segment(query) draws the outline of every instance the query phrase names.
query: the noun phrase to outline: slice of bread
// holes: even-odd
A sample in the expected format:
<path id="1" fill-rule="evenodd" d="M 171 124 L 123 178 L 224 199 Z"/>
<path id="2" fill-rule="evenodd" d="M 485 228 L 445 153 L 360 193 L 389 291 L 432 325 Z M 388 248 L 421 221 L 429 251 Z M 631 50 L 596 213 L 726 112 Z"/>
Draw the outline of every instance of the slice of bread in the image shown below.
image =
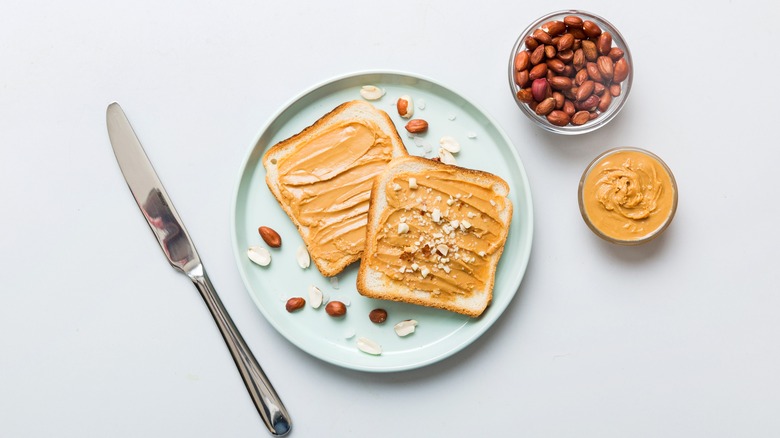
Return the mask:
<path id="1" fill-rule="evenodd" d="M 365 228 L 373 178 L 382 172 L 391 158 L 408 155 L 405 146 L 389 116 L 368 102 L 356 100 L 342 104 L 299 133 L 269 148 L 262 160 L 266 173 L 266 183 L 283 209 L 296 225 L 315 265 L 324 276 L 334 276 L 361 257 L 365 240 Z"/>
<path id="2" fill-rule="evenodd" d="M 366 245 L 358 274 L 357 287 L 360 294 L 368 297 L 405 302 L 444 309 L 474 317 L 481 315 L 491 301 L 496 271 L 508 234 L 514 206 L 508 198 L 509 186 L 503 179 L 487 172 L 462 168 L 419 157 L 408 156 L 394 159 L 374 181 L 368 219 Z"/>

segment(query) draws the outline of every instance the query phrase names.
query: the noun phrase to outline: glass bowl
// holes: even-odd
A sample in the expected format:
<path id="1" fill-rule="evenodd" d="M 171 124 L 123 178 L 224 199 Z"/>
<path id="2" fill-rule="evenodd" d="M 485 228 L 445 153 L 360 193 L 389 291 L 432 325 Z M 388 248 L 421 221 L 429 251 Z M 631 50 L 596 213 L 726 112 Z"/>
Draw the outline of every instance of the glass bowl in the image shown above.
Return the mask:
<path id="1" fill-rule="evenodd" d="M 509 83 L 513 98 L 525 115 L 538 126 L 550 132 L 567 135 L 581 134 L 593 131 L 605 125 L 615 117 L 623 107 L 629 95 L 633 79 L 633 64 L 630 51 L 623 36 L 613 25 L 603 18 L 592 13 L 578 10 L 566 10 L 550 13 L 532 22 L 518 38 L 512 49 L 508 67 Z M 526 100 L 530 91 L 532 80 L 525 81 L 521 74 L 522 87 L 517 83 L 516 76 L 517 71 L 515 64 L 518 53 L 531 49 L 527 44 L 527 38 L 532 37 L 535 31 L 548 23 L 557 21 L 562 22 L 566 16 L 574 16 L 579 17 L 584 21 L 589 21 L 596 24 L 601 31 L 611 33 L 612 46 L 622 50 L 622 56 L 615 53 L 613 61 L 620 56 L 626 60 L 620 63 L 628 63 L 628 76 L 620 82 L 620 93 L 616 96 L 612 95 L 610 105 L 603 111 L 599 110 L 593 111 L 596 117 L 578 125 L 569 123 L 563 126 L 559 126 L 550 122 L 546 116 L 537 114 L 535 110 L 521 99 L 517 94 L 523 89 L 527 89 L 521 93 Z M 581 27 L 578 35 L 574 27 L 566 26 L 565 33 L 575 32 L 574 48 L 578 45 L 577 41 L 591 40 L 598 41 L 596 37 L 587 37 Z M 553 58 L 566 59 L 566 51 L 562 54 L 557 54 L 557 45 L 551 44 L 544 44 L 556 49 L 556 53 Z M 575 74 L 578 70 L 570 61 L 563 64 L 572 66 L 570 73 Z M 573 93 L 569 99 L 572 103 L 577 102 Z M 545 57 L 539 64 L 545 63 L 551 58 Z M 566 120 L 561 117 L 555 117 L 560 123 Z M 609 86 L 605 86 L 606 90 L 601 93 L 610 93 Z M 529 68 L 526 69 L 529 73 L 534 64 L 529 64 Z M 566 76 L 564 72 L 554 76 Z M 576 36 L 586 36 L 583 40 Z M 569 119 L 573 118 L 569 109 Z M 563 110 L 556 105 L 556 110 Z M 557 90 L 551 87 L 551 92 Z M 593 63 L 598 66 L 598 61 Z"/>
<path id="2" fill-rule="evenodd" d="M 596 235 L 612 243 L 623 245 L 637 245 L 648 242 L 658 236 L 668 227 L 675 215 L 678 202 L 678 187 L 673 174 L 664 161 L 654 154 L 644 149 L 629 147 L 622 147 L 609 150 L 599 155 L 587 166 L 579 182 L 578 195 L 578 203 L 583 220 Z"/>

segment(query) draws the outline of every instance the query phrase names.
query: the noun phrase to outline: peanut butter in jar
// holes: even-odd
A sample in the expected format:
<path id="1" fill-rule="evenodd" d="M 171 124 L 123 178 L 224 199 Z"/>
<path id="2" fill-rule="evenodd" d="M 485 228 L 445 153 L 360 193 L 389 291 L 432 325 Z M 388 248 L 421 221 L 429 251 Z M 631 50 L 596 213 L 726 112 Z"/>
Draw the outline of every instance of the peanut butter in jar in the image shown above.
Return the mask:
<path id="1" fill-rule="evenodd" d="M 665 163 L 657 156 L 643 149 L 625 147 L 610 150 L 597 157 L 585 170 L 579 184 L 579 204 L 582 217 L 593 232 L 604 239 L 613 243 L 625 245 L 637 245 L 651 240 L 662 233 L 670 223 L 676 211 L 678 196 L 676 183 L 673 174 Z"/>

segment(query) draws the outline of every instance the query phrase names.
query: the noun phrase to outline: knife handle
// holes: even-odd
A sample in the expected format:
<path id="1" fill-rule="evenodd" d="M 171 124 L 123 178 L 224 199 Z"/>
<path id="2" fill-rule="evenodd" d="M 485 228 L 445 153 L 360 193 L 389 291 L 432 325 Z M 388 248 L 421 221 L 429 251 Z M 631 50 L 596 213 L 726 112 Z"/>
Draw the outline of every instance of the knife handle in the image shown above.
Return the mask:
<path id="1" fill-rule="evenodd" d="M 282 402 L 251 351 L 236 327 L 221 301 L 208 277 L 204 268 L 201 264 L 199 269 L 192 269 L 188 275 L 195 284 L 208 307 L 224 339 L 252 399 L 263 421 L 271 434 L 277 436 L 284 436 L 290 431 L 292 424 L 288 413 Z"/>

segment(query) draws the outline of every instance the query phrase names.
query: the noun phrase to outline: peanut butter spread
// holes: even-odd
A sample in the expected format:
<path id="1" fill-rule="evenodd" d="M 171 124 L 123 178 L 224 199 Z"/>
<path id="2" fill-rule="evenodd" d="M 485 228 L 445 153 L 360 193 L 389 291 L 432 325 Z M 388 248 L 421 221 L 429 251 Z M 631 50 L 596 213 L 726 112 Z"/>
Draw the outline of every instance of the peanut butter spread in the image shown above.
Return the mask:
<path id="1" fill-rule="evenodd" d="M 370 257 L 371 267 L 404 284 L 412 290 L 431 292 L 438 299 L 453 299 L 459 296 L 469 297 L 474 290 L 480 290 L 492 282 L 488 259 L 502 249 L 508 230 L 499 219 L 499 212 L 505 210 L 507 199 L 495 193 L 489 184 L 482 185 L 457 179 L 456 170 L 436 170 L 418 174 L 400 173 L 385 187 L 388 205 L 380 219 L 380 231 L 377 236 L 377 252 Z"/>
<path id="2" fill-rule="evenodd" d="M 623 241 L 639 240 L 654 233 L 666 224 L 673 213 L 676 202 L 676 188 L 670 173 L 661 162 L 652 156 L 639 150 L 625 149 L 606 155 L 593 165 L 583 182 L 581 201 L 585 213 L 592 226 L 608 237 Z"/>
<path id="3" fill-rule="evenodd" d="M 280 192 L 302 225 L 309 228 L 310 236 L 309 252 L 315 257 L 328 261 L 335 261 L 347 254 L 359 254 L 364 248 L 367 215 L 373 178 L 384 169 L 392 157 L 392 140 L 373 122 L 366 120 L 354 120 L 335 125 L 300 146 L 277 163 L 280 177 Z M 343 157 L 352 157 L 348 161 Z"/>

